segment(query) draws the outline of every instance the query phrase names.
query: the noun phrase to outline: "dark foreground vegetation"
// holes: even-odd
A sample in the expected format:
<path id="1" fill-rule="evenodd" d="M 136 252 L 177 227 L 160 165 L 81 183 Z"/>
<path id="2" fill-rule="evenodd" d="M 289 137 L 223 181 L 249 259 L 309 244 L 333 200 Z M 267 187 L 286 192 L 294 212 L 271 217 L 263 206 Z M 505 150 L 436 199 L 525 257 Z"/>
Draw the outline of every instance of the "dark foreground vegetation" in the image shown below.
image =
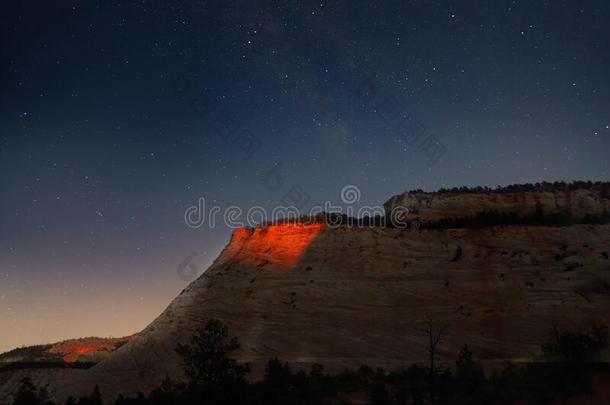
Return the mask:
<path id="1" fill-rule="evenodd" d="M 228 330 L 220 321 L 210 320 L 188 345 L 179 345 L 175 350 L 182 356 L 187 383 L 173 383 L 168 376 L 161 386 L 147 396 L 141 394 L 134 398 L 117 397 L 115 405 L 224 404 L 340 404 L 363 399 L 371 404 L 483 404 L 542 403 L 591 392 L 591 373 L 596 372 L 610 372 L 606 365 L 594 362 L 608 349 L 607 327 L 594 324 L 590 330 L 577 332 L 555 331 L 552 338 L 541 347 L 542 355 L 541 361 L 520 366 L 511 366 L 496 374 L 486 377 L 467 345 L 463 347 L 452 367 L 435 367 L 434 353 L 447 328 L 434 330 L 431 324 L 429 329 L 421 330 L 430 335 L 429 362 L 426 366 L 418 364 L 392 373 L 364 366 L 356 371 L 347 370 L 337 375 L 328 375 L 320 365 L 313 365 L 309 371 L 296 371 L 278 359 L 272 359 L 267 364 L 263 381 L 251 383 L 245 379 L 250 370 L 248 364 L 242 364 L 230 358 L 231 353 L 240 348 L 237 339 L 229 336 Z M 45 388 L 37 388 L 26 377 L 17 393 L 14 405 L 53 405 Z M 103 393 L 96 387 L 90 395 L 77 399 L 69 398 L 66 405 L 99 405 L 103 404 Z"/>

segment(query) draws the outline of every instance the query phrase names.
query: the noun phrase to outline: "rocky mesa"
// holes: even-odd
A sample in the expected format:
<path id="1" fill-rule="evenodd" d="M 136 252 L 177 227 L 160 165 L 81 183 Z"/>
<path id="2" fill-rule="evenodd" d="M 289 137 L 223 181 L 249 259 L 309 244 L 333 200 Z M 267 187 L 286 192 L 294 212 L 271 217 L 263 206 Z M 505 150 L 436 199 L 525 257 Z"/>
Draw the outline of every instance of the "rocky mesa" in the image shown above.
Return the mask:
<path id="1" fill-rule="evenodd" d="M 291 223 L 235 230 L 227 246 L 207 271 L 179 294 L 163 313 L 144 330 L 91 369 L 38 374 L 38 384 L 46 384 L 53 397 L 60 399 L 89 392 L 96 383 L 108 399 L 152 390 L 169 374 L 175 381 L 183 377 L 180 360 L 174 349 L 179 342 L 186 342 L 209 318 L 221 319 L 242 342 L 238 359 L 253 365 L 252 379 L 260 375 L 267 360 L 275 356 L 299 368 L 319 362 L 332 372 L 365 364 L 390 369 L 426 360 L 426 338 L 418 329 L 430 319 L 447 324 L 450 332 L 439 348 L 440 360 L 452 361 L 460 347 L 467 343 L 488 368 L 534 358 L 553 327 L 570 328 L 589 325 L 592 320 L 610 323 L 610 224 L 576 220 L 566 225 L 538 225 L 508 224 L 479 227 L 401 229 L 374 227 L 332 227 L 322 223 Z M 456 215 L 476 215 L 477 210 L 498 209 L 527 213 L 539 201 L 545 209 L 569 205 L 575 218 L 585 219 L 589 213 L 601 214 L 608 205 L 608 194 L 585 189 L 566 192 L 456 193 L 449 195 L 404 194 L 387 202 L 386 207 L 409 203 L 419 217 L 432 221 Z M 19 375 L 8 378 L 0 388 L 0 399 L 8 399 Z"/>
<path id="2" fill-rule="evenodd" d="M 561 218 L 564 222 L 575 221 L 595 222 L 600 218 L 607 218 L 610 208 L 610 186 L 604 182 L 577 182 L 567 184 L 563 183 L 544 183 L 516 185 L 493 189 L 480 187 L 472 188 L 463 187 L 450 189 L 442 189 L 437 192 L 427 193 L 420 190 L 410 191 L 392 197 L 383 205 L 387 214 L 395 210 L 401 213 L 406 212 L 409 220 L 415 219 L 428 223 L 451 220 L 470 220 L 489 213 L 523 219 L 556 221 Z"/>

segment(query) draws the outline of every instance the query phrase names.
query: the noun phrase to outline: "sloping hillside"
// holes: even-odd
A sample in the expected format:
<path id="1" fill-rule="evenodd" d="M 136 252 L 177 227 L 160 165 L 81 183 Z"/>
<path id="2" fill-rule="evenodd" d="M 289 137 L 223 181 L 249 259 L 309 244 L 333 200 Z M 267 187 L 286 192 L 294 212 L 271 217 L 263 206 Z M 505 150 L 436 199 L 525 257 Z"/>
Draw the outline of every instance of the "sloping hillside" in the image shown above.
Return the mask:
<path id="1" fill-rule="evenodd" d="M 183 291 L 156 320 L 134 338 L 91 369 L 57 373 L 34 372 L 38 385 L 47 385 L 52 395 L 59 399 L 87 393 L 98 383 L 108 399 L 155 389 L 168 374 L 175 380 L 181 378 L 181 363 L 174 349 L 179 342 L 186 342 L 210 317 L 222 320 L 241 341 L 239 360 L 251 363 L 256 379 L 269 358 L 278 357 L 296 366 L 308 367 L 319 362 L 332 371 L 364 364 L 390 369 L 426 360 L 426 337 L 417 330 L 431 320 L 448 324 L 449 334 L 438 349 L 441 360 L 453 360 L 462 344 L 468 344 L 487 367 L 500 367 L 508 361 L 516 362 L 534 359 L 553 326 L 563 329 L 589 325 L 592 319 L 610 324 L 610 224 L 578 224 L 546 226 L 511 225 L 433 229 L 406 229 L 351 227 L 331 227 L 322 223 L 310 224 L 300 223 L 274 225 L 234 231 L 230 242 L 209 269 Z M 0 398 L 9 398 L 23 373 L 14 373 L 0 387 Z M 522 198 L 508 197 L 514 211 L 529 212 L 521 205 Z M 592 197 L 598 207 L 607 204 L 605 196 Z M 427 216 L 426 206 L 418 212 Z M 437 212 L 433 202 L 429 208 Z"/>
<path id="2" fill-rule="evenodd" d="M 119 338 L 107 338 L 91 337 L 75 339 L 71 339 L 51 344 L 24 347 L 16 349 L 0 354 L 0 368 L 4 365 L 17 363 L 64 362 L 68 363 L 81 362 L 98 362 L 130 340 L 136 335 Z"/>
<path id="3" fill-rule="evenodd" d="M 269 358 L 277 356 L 294 364 L 307 365 L 318 362 L 333 370 L 365 364 L 390 368 L 425 360 L 425 337 L 415 330 L 429 318 L 447 323 L 451 331 L 439 354 L 452 359 L 459 347 L 467 342 L 487 364 L 532 359 L 553 326 L 564 327 L 588 324 L 593 318 L 609 323 L 610 291 L 610 264 L 606 250 L 610 244 L 610 225 L 578 225 L 567 227 L 535 227 L 509 226 L 478 229 L 420 230 L 326 228 L 318 225 L 280 225 L 235 232 L 231 242 L 209 270 L 180 294 L 157 320 L 112 356 L 67 385 L 57 389 L 57 394 L 96 383 L 107 393 L 131 393 L 156 387 L 166 375 L 180 376 L 180 364 L 174 349 L 178 342 L 185 341 L 210 317 L 225 321 L 242 342 L 240 360 L 253 363 L 255 377 Z"/>

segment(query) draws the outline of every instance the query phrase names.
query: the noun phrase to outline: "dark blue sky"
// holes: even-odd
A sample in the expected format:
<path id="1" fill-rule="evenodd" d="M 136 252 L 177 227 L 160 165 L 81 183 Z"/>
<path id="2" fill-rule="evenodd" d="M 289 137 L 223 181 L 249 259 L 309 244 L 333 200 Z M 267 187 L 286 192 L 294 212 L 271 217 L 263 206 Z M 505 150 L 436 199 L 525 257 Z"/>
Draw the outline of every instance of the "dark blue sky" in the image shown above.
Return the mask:
<path id="1" fill-rule="evenodd" d="M 376 5 L 357 2 L 159 1 L 26 1 L 8 5 L 1 18 L 0 133 L 0 325 L 0 350 L 17 345 L 85 335 L 120 335 L 135 332 L 155 317 L 187 282 L 177 275 L 176 267 L 194 250 L 198 267 L 205 268 L 225 244 L 230 232 L 226 227 L 191 229 L 184 224 L 184 210 L 203 196 L 210 205 L 273 208 L 296 186 L 313 202 L 338 202 L 341 188 L 353 184 L 361 190 L 361 204 L 381 204 L 392 195 L 408 189 L 566 180 L 608 180 L 610 139 L 610 5 L 605 1 L 403 1 Z M 431 160 L 430 150 L 417 146 L 431 138 L 445 152 Z M 270 169 L 283 180 L 270 186 Z M 405 122 L 417 129 L 414 133 L 401 130 Z"/>

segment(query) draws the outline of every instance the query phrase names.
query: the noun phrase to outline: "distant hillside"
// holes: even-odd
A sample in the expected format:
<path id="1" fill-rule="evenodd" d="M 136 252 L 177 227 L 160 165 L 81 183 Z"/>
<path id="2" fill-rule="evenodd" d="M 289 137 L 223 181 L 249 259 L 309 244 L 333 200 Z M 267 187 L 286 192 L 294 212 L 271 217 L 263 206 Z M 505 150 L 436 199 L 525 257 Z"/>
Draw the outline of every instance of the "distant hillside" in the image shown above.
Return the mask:
<path id="1" fill-rule="evenodd" d="M 22 363 L 32 367 L 39 363 L 44 364 L 48 367 L 54 364 L 60 365 L 63 363 L 74 363 L 78 362 L 87 363 L 95 363 L 100 361 L 110 353 L 116 350 L 136 336 L 134 335 L 126 337 L 118 338 L 105 338 L 91 337 L 67 340 L 52 344 L 39 345 L 17 348 L 7 352 L 0 354 L 0 368 L 4 368 L 10 364 Z"/>
<path id="2" fill-rule="evenodd" d="M 17 361 L 36 361 L 41 360 L 49 361 L 53 360 L 57 361 L 61 360 L 61 356 L 59 354 L 49 353 L 48 350 L 52 348 L 53 344 L 48 344 L 44 345 L 37 345 L 17 348 L 0 354 L 0 365 Z"/>

